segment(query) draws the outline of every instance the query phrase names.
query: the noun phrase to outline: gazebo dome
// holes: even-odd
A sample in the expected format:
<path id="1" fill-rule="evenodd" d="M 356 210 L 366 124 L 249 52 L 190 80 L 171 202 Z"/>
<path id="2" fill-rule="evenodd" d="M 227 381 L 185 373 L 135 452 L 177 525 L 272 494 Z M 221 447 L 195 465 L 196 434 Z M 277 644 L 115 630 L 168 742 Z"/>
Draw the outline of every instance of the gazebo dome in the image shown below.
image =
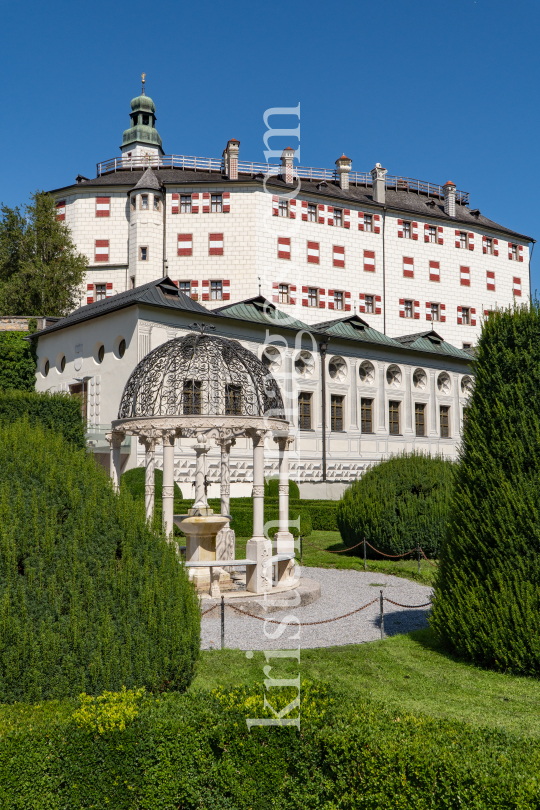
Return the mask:
<path id="1" fill-rule="evenodd" d="M 118 419 L 127 419 L 151 417 L 218 416 L 272 417 L 276 419 L 285 419 L 283 400 L 275 378 L 255 355 L 236 341 L 203 333 L 194 333 L 167 342 L 147 354 L 134 370 L 125 387 L 119 408 Z"/>

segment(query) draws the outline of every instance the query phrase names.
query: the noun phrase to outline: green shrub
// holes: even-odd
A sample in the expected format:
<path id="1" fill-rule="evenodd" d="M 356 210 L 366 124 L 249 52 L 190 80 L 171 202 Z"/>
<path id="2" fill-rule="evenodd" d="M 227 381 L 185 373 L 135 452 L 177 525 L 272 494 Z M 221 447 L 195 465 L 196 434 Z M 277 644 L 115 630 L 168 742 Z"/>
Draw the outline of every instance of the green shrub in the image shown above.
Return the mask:
<path id="1" fill-rule="evenodd" d="M 0 391 L 0 423 L 11 424 L 20 419 L 26 418 L 29 424 L 40 424 L 49 429 L 63 434 L 64 438 L 80 449 L 85 447 L 85 428 L 82 416 L 80 399 L 65 393 L 40 393 L 33 391 L 17 391 Z"/>
<path id="2" fill-rule="evenodd" d="M 265 497 L 275 498 L 279 498 L 279 478 L 275 477 L 274 478 L 266 479 L 264 486 L 264 493 Z M 290 500 L 300 500 L 300 494 L 298 484 L 290 478 L 288 482 L 289 486 L 289 496 Z"/>
<path id="3" fill-rule="evenodd" d="M 145 502 L 145 467 L 136 467 L 122 474 L 121 479 L 121 484 L 126 486 L 134 500 Z M 155 502 L 162 502 L 163 472 L 159 469 L 155 469 L 154 475 L 155 491 Z M 179 486 L 175 481 L 174 488 L 174 495 L 175 503 L 183 501 L 183 496 Z"/>
<path id="4" fill-rule="evenodd" d="M 348 487 L 339 503 L 337 511 L 337 524 L 344 542 L 351 546 L 361 542 L 364 538 L 375 547 L 386 554 L 401 554 L 419 545 L 429 557 L 437 554 L 446 529 L 454 466 L 450 461 L 417 453 L 411 453 L 392 457 L 370 468 L 363 476 Z M 361 547 L 357 553 L 364 553 Z"/>
<path id="5" fill-rule="evenodd" d="M 0 701 L 38 700 L 121 688 L 185 689 L 191 681 L 199 648 L 200 614 L 196 594 L 171 544 L 145 523 L 143 506 L 134 501 L 125 489 L 117 496 L 104 470 L 85 451 L 74 448 L 59 435 L 21 421 L 0 427 Z"/>
<path id="6" fill-rule="evenodd" d="M 253 513 L 252 506 L 235 506 L 231 505 L 231 511 L 232 519 L 230 525 L 238 537 L 251 537 L 253 534 Z M 307 536 L 311 534 L 312 530 L 312 523 L 308 512 L 301 511 L 291 503 L 289 509 L 290 530 L 295 538 L 300 534 Z M 269 538 L 273 538 L 277 530 L 277 523 L 279 515 L 278 507 L 265 506 L 264 517 L 265 523 L 270 521 L 275 524 L 268 531 Z M 293 523 L 300 517 L 300 531 Z"/>
<path id="7" fill-rule="evenodd" d="M 79 726 L 76 706 L 60 704 L 55 714 L 46 703 L 25 712 L 25 707 L 13 707 L 12 716 L 5 716 L 0 743 L 0 791 L 5 808 L 113 808 L 119 810 L 178 808 L 185 810 L 334 810 L 425 810 L 439 808 L 477 810 L 537 810 L 539 803 L 540 744 L 500 732 L 471 729 L 465 724 L 407 714 L 357 699 L 353 706 L 324 684 L 302 683 L 300 694 L 300 732 L 294 727 L 247 727 L 246 718 L 272 717 L 264 698 L 279 711 L 296 695 L 296 690 L 271 688 L 265 693 L 262 688 L 166 695 L 136 704 L 123 724 L 115 720 L 99 734 L 92 722 Z M 294 709 L 286 717 L 294 717 L 298 710 Z"/>
<path id="8" fill-rule="evenodd" d="M 27 391 L 34 391 L 37 358 L 35 350 L 34 341 L 24 340 L 29 336 L 27 332 L 0 332 L 0 391 L 22 390 Z"/>
<path id="9" fill-rule="evenodd" d="M 302 512 L 309 514 L 312 525 L 312 530 L 319 531 L 338 531 L 337 516 L 339 501 L 313 500 L 304 499 L 297 502 L 293 502 L 292 506 L 300 508 Z"/>
<path id="10" fill-rule="evenodd" d="M 477 351 L 475 365 L 476 380 L 474 392 L 469 402 L 461 459 L 452 500 L 448 532 L 441 551 L 439 571 L 437 575 L 432 625 L 453 650 L 478 664 L 525 675 L 540 675 L 540 506 L 539 498 L 540 456 L 540 305 L 536 300 L 530 307 L 494 313 L 484 324 Z"/>

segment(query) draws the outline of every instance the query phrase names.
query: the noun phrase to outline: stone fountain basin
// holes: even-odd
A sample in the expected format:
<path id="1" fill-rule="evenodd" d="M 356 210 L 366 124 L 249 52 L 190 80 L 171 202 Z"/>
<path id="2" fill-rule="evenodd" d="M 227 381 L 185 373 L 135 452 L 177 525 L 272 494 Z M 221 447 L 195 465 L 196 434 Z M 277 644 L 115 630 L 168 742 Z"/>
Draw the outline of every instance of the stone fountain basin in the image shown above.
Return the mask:
<path id="1" fill-rule="evenodd" d="M 220 529 L 227 525 L 229 518 L 219 515 L 196 516 L 184 515 L 173 515 L 174 524 L 183 531 L 187 535 L 196 535 L 201 536 L 216 535 Z"/>

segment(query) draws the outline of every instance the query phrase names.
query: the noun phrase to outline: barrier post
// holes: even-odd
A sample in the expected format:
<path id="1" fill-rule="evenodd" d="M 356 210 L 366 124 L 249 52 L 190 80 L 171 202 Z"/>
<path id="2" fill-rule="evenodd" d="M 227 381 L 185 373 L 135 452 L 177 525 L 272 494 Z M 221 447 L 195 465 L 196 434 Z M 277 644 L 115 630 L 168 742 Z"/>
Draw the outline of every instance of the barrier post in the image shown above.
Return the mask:
<path id="1" fill-rule="evenodd" d="M 384 638 L 384 601 L 383 592 L 381 588 L 380 593 L 380 624 L 381 640 L 385 639 Z"/>
<path id="2" fill-rule="evenodd" d="M 221 595 L 221 649 L 224 649 L 225 643 L 225 624 L 224 601 L 224 597 L 225 596 Z"/>
<path id="3" fill-rule="evenodd" d="M 420 551 L 420 547 L 418 544 L 417 550 L 418 568 L 418 572 L 420 575 L 421 571 L 421 560 Z"/>
<path id="4" fill-rule="evenodd" d="M 365 536 L 363 541 L 364 551 L 364 571 L 367 571 L 367 564 L 366 545 L 366 540 Z"/>

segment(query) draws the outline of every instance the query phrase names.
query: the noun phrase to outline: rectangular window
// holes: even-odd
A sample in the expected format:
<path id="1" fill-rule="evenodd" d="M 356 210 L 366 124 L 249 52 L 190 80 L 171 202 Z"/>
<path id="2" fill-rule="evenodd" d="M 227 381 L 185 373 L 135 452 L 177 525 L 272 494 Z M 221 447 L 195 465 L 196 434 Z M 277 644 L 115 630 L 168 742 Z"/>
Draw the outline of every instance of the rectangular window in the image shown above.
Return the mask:
<path id="1" fill-rule="evenodd" d="M 241 390 L 241 386 L 237 384 L 226 384 L 225 389 L 225 411 L 226 415 L 238 416 L 242 415 Z"/>
<path id="2" fill-rule="evenodd" d="M 95 301 L 105 300 L 106 296 L 106 284 L 95 284 Z"/>
<path id="3" fill-rule="evenodd" d="M 369 272 L 375 272 L 375 252 L 373 251 L 364 250 L 364 271 Z"/>
<path id="4" fill-rule="evenodd" d="M 222 213 L 222 194 L 211 194 L 211 212 L 216 213 Z"/>
<path id="5" fill-rule="evenodd" d="M 308 288 L 308 306 L 313 307 L 318 307 L 319 302 L 318 299 L 318 288 Z"/>
<path id="6" fill-rule="evenodd" d="M 191 295 L 191 282 L 190 280 L 188 281 L 179 281 L 178 287 L 180 292 L 190 297 Z"/>
<path id="7" fill-rule="evenodd" d="M 305 392 L 300 392 L 298 398 L 298 407 L 299 429 L 302 430 L 311 430 L 311 422 L 312 394 Z"/>
<path id="8" fill-rule="evenodd" d="M 224 255 L 224 242 L 223 233 L 209 233 L 209 256 L 220 256 Z"/>
<path id="9" fill-rule="evenodd" d="M 177 256 L 192 256 L 193 252 L 193 247 L 192 234 L 178 234 L 178 239 Z"/>
<path id="10" fill-rule="evenodd" d="M 56 203 L 56 217 L 57 221 L 65 221 L 66 205 L 66 200 L 61 200 Z"/>
<path id="11" fill-rule="evenodd" d="M 411 222 L 409 221 L 403 221 L 403 237 L 406 238 L 411 239 L 412 237 L 412 233 Z"/>
<path id="12" fill-rule="evenodd" d="M 109 262 L 109 240 L 95 240 L 95 262 Z"/>
<path id="13" fill-rule="evenodd" d="M 279 292 L 278 290 L 279 303 L 284 304 L 289 304 L 289 284 L 279 284 Z"/>
<path id="14" fill-rule="evenodd" d="M 415 403 L 415 430 L 416 436 L 425 436 L 425 404 L 421 403 Z"/>
<path id="15" fill-rule="evenodd" d="M 373 433 L 373 400 L 362 398 L 361 401 L 361 433 Z"/>
<path id="16" fill-rule="evenodd" d="M 284 217 L 288 217 L 289 213 L 288 200 L 286 199 L 281 199 L 280 197 L 279 202 L 278 210 L 279 212 L 279 216 Z"/>
<path id="17" fill-rule="evenodd" d="M 132 210 L 136 210 L 136 195 L 133 195 L 131 199 L 131 208 Z"/>
<path id="18" fill-rule="evenodd" d="M 148 210 L 148 195 L 141 195 L 141 210 Z"/>
<path id="19" fill-rule="evenodd" d="M 470 323 L 471 319 L 470 307 L 461 306 L 461 314 L 462 324 L 467 325 L 471 324 Z"/>
<path id="20" fill-rule="evenodd" d="M 343 409 L 344 397 L 340 395 L 331 395 L 331 431 L 339 432 L 344 430 L 343 423 Z"/>
<path id="21" fill-rule="evenodd" d="M 435 261 L 429 261 L 429 280 L 431 281 L 440 282 L 440 263 Z"/>
<path id="22" fill-rule="evenodd" d="M 467 249 L 468 247 L 468 233 L 466 232 L 459 232 L 459 247 L 463 249 Z"/>
<path id="23" fill-rule="evenodd" d="M 343 210 L 338 208 L 334 208 L 333 216 L 334 226 L 341 227 L 343 226 Z"/>
<path id="24" fill-rule="evenodd" d="M 307 215 L 308 221 L 313 222 L 317 222 L 317 205 L 312 203 L 308 203 L 307 210 Z"/>
<path id="25" fill-rule="evenodd" d="M 460 286 L 470 286 L 470 267 L 460 266 Z"/>
<path id="26" fill-rule="evenodd" d="M 191 195 L 181 195 L 180 202 L 180 209 L 181 213 L 191 213 L 192 209 L 192 199 Z"/>
<path id="27" fill-rule="evenodd" d="M 429 226 L 428 232 L 429 242 L 432 243 L 437 243 L 437 227 L 435 226 Z"/>
<path id="28" fill-rule="evenodd" d="M 159 196 L 155 195 L 153 197 L 153 208 L 155 212 L 157 212 L 161 211 L 161 199 Z"/>
<path id="29" fill-rule="evenodd" d="M 446 405 L 440 405 L 440 434 L 441 438 L 449 438 L 449 414 L 450 408 Z"/>
<path id="30" fill-rule="evenodd" d="M 493 253 L 493 239 L 489 237 L 485 237 L 484 240 L 485 253 L 488 254 L 492 255 Z"/>
<path id="31" fill-rule="evenodd" d="M 397 401 L 389 401 L 389 431 L 390 435 L 399 435 L 400 431 L 400 424 L 399 415 L 400 403 Z"/>
<path id="32" fill-rule="evenodd" d="M 278 258 L 282 259 L 291 260 L 291 241 L 290 237 L 278 237 Z"/>
<path id="33" fill-rule="evenodd" d="M 211 297 L 210 300 L 223 300 L 223 281 L 211 281 L 210 284 Z"/>
<path id="34" fill-rule="evenodd" d="M 70 395 L 79 398 L 81 402 L 81 411 L 83 419 L 86 423 L 87 419 L 87 413 L 88 391 L 88 383 L 79 383 L 77 384 L 73 384 L 69 386 Z"/>
<path id="35" fill-rule="evenodd" d="M 147 261 L 148 259 L 148 247 L 142 245 L 139 249 L 139 260 L 142 261 Z"/>
<path id="36" fill-rule="evenodd" d="M 186 379 L 183 385 L 183 415 L 197 415 L 201 414 L 201 397 L 202 383 L 201 381 Z"/>
<path id="37" fill-rule="evenodd" d="M 407 318 L 413 318 L 414 312 L 413 300 L 405 300 L 404 303 L 404 317 Z"/>
<path id="38" fill-rule="evenodd" d="M 334 308 L 337 310 L 344 310 L 344 295 L 343 291 L 334 291 Z"/>
<path id="39" fill-rule="evenodd" d="M 403 257 L 403 276 L 407 278 L 414 278 L 414 259 L 411 257 Z"/>
<path id="40" fill-rule="evenodd" d="M 135 276 L 131 276 L 130 279 L 130 285 L 131 289 L 134 289 L 135 287 L 135 283 L 136 281 Z"/>
<path id="41" fill-rule="evenodd" d="M 342 246 L 333 245 L 333 266 L 338 267 L 345 268 L 345 248 Z"/>
<path id="42" fill-rule="evenodd" d="M 509 244 L 509 259 L 517 261 L 518 259 L 518 248 L 517 244 Z"/>
<path id="43" fill-rule="evenodd" d="M 373 228 L 373 219 L 372 215 L 368 214 L 364 214 L 364 230 L 367 232 L 372 232 Z"/>
<path id="44" fill-rule="evenodd" d="M 439 321 L 440 319 L 440 305 L 436 303 L 431 303 L 431 320 L 434 321 Z"/>
<path id="45" fill-rule="evenodd" d="M 308 241 L 307 244 L 307 259 L 308 263 L 312 263 L 319 264 L 320 250 L 319 243 Z"/>
<path id="46" fill-rule="evenodd" d="M 96 217 L 110 217 L 110 197 L 96 197 L 96 211 L 95 213 Z"/>
<path id="47" fill-rule="evenodd" d="M 374 313 L 374 297 L 375 296 L 366 294 L 365 297 L 365 309 L 366 313 Z"/>

